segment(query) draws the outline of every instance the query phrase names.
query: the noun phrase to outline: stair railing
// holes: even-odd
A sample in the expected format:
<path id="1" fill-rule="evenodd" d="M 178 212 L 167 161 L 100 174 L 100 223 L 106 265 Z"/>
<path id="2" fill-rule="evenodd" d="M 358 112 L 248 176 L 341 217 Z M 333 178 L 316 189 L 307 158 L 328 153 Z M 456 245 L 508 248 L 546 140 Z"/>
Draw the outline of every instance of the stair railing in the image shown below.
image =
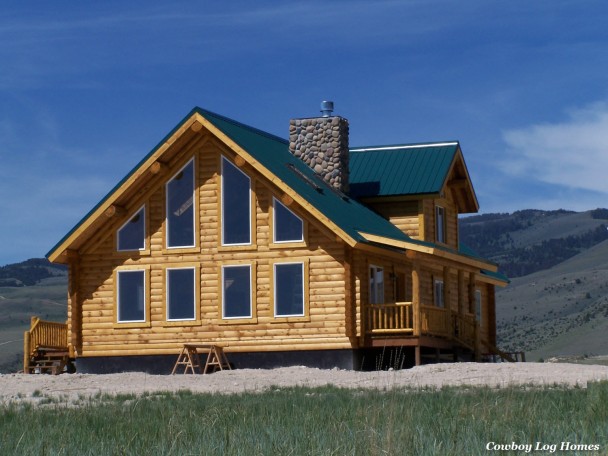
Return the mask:
<path id="1" fill-rule="evenodd" d="M 42 320 L 34 316 L 31 320 L 30 330 L 24 332 L 24 373 L 29 373 L 30 361 L 33 357 L 37 355 L 39 349 L 68 350 L 68 337 L 67 324 L 47 321 Z"/>

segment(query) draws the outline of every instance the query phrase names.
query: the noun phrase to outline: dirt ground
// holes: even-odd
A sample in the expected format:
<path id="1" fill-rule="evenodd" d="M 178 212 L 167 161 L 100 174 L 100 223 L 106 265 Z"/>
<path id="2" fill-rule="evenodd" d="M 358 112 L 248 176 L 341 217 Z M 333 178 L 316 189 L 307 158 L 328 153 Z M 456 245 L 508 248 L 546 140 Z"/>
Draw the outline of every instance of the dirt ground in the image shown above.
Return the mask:
<path id="1" fill-rule="evenodd" d="M 508 363 L 492 364 L 458 363 L 425 365 L 405 370 L 364 372 L 333 369 L 325 370 L 302 367 L 290 367 L 266 370 L 260 369 L 247 369 L 218 372 L 206 375 L 179 374 L 173 375 L 150 375 L 143 373 L 129 373 L 98 375 L 87 374 L 37 375 L 12 374 L 0 375 L 0 404 L 24 401 L 36 403 L 45 398 L 68 403 L 81 401 L 102 394 L 121 394 L 187 390 L 198 392 L 228 394 L 246 392 L 261 392 L 269 389 L 296 386 L 314 387 L 332 384 L 338 387 L 359 389 L 370 388 L 381 389 L 456 386 L 460 385 L 502 387 L 513 385 L 529 385 L 550 386 L 557 385 L 586 387 L 588 382 L 608 380 L 608 366 L 564 363 Z"/>

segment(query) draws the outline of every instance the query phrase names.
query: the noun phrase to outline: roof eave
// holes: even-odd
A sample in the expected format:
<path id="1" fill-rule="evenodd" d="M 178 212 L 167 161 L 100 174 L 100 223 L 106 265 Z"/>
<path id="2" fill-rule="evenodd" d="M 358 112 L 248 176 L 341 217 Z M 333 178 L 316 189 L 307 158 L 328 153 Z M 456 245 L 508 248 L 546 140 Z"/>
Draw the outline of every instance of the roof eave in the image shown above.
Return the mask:
<path id="1" fill-rule="evenodd" d="M 152 164 L 156 162 L 171 145 L 186 132 L 190 130 L 195 132 L 199 131 L 201 126 L 200 119 L 200 115 L 195 108 L 154 148 L 105 196 L 46 254 L 46 258 L 51 262 L 58 263 L 68 263 L 68 253 L 77 239 L 82 236 L 95 220 L 102 216 L 105 212 L 124 192 L 128 188 L 149 169 Z"/>

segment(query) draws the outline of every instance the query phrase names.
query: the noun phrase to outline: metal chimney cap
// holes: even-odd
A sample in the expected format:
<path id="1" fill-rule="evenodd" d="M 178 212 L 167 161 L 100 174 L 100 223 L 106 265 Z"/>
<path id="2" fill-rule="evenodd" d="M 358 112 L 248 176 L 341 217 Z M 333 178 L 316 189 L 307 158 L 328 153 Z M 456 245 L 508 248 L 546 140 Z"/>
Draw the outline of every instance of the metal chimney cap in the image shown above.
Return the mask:
<path id="1" fill-rule="evenodd" d="M 321 104 L 321 109 L 322 117 L 330 117 L 332 114 L 334 109 L 334 105 L 333 101 L 322 101 Z"/>

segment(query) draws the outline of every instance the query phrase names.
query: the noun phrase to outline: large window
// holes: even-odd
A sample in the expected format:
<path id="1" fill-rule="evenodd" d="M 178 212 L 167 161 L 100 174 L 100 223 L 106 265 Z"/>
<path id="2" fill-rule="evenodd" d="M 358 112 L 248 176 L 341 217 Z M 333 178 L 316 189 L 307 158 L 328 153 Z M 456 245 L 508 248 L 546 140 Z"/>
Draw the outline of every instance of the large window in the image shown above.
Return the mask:
<path id="1" fill-rule="evenodd" d="M 221 222 L 222 226 L 222 245 L 247 245 L 251 244 L 251 197 L 250 178 L 229 161 L 222 156 L 221 173 L 221 200 L 222 218 Z"/>
<path id="2" fill-rule="evenodd" d="M 187 164 L 166 184 L 166 217 L 167 225 L 166 244 L 168 248 L 174 248 L 195 247 L 194 198 L 194 159 Z"/>
<path id="3" fill-rule="evenodd" d="M 369 304 L 384 304 L 384 273 L 383 268 L 378 266 L 370 265 L 369 272 L 370 270 L 369 279 Z"/>
<path id="4" fill-rule="evenodd" d="M 146 229 L 145 220 L 145 205 L 125 223 L 122 227 L 118 229 L 117 236 L 117 249 L 120 251 L 138 251 L 145 250 L 145 233 Z"/>
<path id="5" fill-rule="evenodd" d="M 166 273 L 166 317 L 168 321 L 183 320 L 196 320 L 196 268 L 167 268 Z"/>
<path id="6" fill-rule="evenodd" d="M 305 274 L 304 267 L 304 263 L 299 262 L 297 263 L 274 263 L 274 307 L 275 317 L 305 316 L 305 287 L 304 280 Z"/>
<path id="7" fill-rule="evenodd" d="M 248 318 L 252 318 L 251 265 L 231 265 L 222 267 L 222 318 L 227 319 Z"/>
<path id="8" fill-rule="evenodd" d="M 302 242 L 304 240 L 303 227 L 303 220 L 297 216 L 283 204 L 275 198 L 273 198 L 273 242 L 276 243 Z"/>
<path id="9" fill-rule="evenodd" d="M 116 272 L 117 284 L 117 290 L 116 294 L 117 298 L 117 322 L 121 323 L 142 322 L 146 322 L 146 272 L 143 270 L 124 270 Z"/>
<path id="10" fill-rule="evenodd" d="M 435 280 L 434 283 L 434 300 L 435 306 L 442 308 L 446 307 L 445 306 L 444 283 L 442 280 Z"/>
<path id="11" fill-rule="evenodd" d="M 442 243 L 446 243 L 446 227 L 445 212 L 445 208 L 436 205 L 436 241 Z"/>

